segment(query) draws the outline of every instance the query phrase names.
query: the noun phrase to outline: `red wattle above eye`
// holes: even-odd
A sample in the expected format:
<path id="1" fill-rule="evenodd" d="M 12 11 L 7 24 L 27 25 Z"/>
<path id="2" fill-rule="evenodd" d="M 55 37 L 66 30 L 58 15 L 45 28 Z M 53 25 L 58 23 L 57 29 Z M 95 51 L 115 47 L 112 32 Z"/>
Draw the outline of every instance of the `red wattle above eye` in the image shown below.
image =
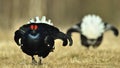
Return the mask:
<path id="1" fill-rule="evenodd" d="M 38 26 L 36 25 L 34 25 L 34 30 L 37 30 L 38 28 Z"/>
<path id="2" fill-rule="evenodd" d="M 38 26 L 36 25 L 30 25 L 30 29 L 33 30 L 37 30 L 38 28 Z"/>
<path id="3" fill-rule="evenodd" d="M 34 29 L 34 25 L 31 25 L 30 28 L 32 31 Z"/>

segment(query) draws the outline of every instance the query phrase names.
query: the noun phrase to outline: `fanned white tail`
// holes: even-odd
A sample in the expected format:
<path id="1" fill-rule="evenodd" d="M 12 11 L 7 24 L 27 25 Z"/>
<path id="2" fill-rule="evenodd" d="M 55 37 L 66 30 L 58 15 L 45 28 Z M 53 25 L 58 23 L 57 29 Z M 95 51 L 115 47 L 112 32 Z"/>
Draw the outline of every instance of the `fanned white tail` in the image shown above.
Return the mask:
<path id="1" fill-rule="evenodd" d="M 104 23 L 103 23 L 101 18 L 99 16 L 95 15 L 89 15 L 85 16 L 82 20 L 81 29 L 82 34 L 86 36 L 87 38 L 91 38 L 95 39 L 99 37 L 104 31 L 105 25 L 104 27 Z"/>

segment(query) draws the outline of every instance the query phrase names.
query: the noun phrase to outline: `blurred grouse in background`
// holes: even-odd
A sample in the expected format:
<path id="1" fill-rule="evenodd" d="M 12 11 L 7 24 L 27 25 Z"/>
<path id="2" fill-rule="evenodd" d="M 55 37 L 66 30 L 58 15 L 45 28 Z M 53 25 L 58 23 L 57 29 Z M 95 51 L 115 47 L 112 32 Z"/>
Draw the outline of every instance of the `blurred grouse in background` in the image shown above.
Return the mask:
<path id="1" fill-rule="evenodd" d="M 67 35 L 72 36 L 70 35 L 74 32 L 80 33 L 81 39 L 81 44 L 86 47 L 89 48 L 91 46 L 93 46 L 95 48 L 99 46 L 101 44 L 103 37 L 104 32 L 109 31 L 107 30 L 112 30 L 113 31 L 115 36 L 118 36 L 119 34 L 118 29 L 112 25 L 102 21 L 102 20 L 99 16 L 95 15 L 87 15 L 85 16 L 84 16 L 81 22 L 75 25 L 68 29 L 67 34 Z"/>

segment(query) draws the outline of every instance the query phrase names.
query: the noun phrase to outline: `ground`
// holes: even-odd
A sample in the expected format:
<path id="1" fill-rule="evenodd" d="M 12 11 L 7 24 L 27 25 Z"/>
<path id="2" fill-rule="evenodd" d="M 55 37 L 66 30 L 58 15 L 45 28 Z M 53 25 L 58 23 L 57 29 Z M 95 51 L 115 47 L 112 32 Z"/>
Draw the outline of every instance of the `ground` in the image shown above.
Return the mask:
<path id="1" fill-rule="evenodd" d="M 51 52 L 48 57 L 47 57 L 42 60 L 43 64 L 41 65 L 32 65 L 31 62 L 31 57 L 22 52 L 19 46 L 18 47 L 12 39 L 7 41 L 0 41 L 0 68 L 119 68 L 120 66 L 120 41 L 120 37 L 115 37 L 112 32 L 107 32 L 104 36 L 104 38 L 102 43 L 99 48 L 93 49 L 91 46 L 90 49 L 85 48 L 85 47 L 80 44 L 79 34 L 75 33 L 72 35 L 73 41 L 74 42 L 72 46 L 65 46 L 67 47 L 62 46 L 62 41 L 60 40 L 56 40 L 55 47 L 55 48 L 54 52 Z M 35 57 L 38 62 L 38 58 L 36 55 Z"/>

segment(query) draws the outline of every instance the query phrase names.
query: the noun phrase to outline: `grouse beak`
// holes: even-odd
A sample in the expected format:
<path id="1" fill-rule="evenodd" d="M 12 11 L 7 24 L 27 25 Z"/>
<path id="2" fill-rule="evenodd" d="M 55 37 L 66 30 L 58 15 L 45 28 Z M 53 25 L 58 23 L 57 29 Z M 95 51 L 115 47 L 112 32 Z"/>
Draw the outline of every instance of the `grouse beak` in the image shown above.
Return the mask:
<path id="1" fill-rule="evenodd" d="M 36 31 L 34 30 L 33 29 L 31 34 L 33 35 L 36 35 Z"/>

